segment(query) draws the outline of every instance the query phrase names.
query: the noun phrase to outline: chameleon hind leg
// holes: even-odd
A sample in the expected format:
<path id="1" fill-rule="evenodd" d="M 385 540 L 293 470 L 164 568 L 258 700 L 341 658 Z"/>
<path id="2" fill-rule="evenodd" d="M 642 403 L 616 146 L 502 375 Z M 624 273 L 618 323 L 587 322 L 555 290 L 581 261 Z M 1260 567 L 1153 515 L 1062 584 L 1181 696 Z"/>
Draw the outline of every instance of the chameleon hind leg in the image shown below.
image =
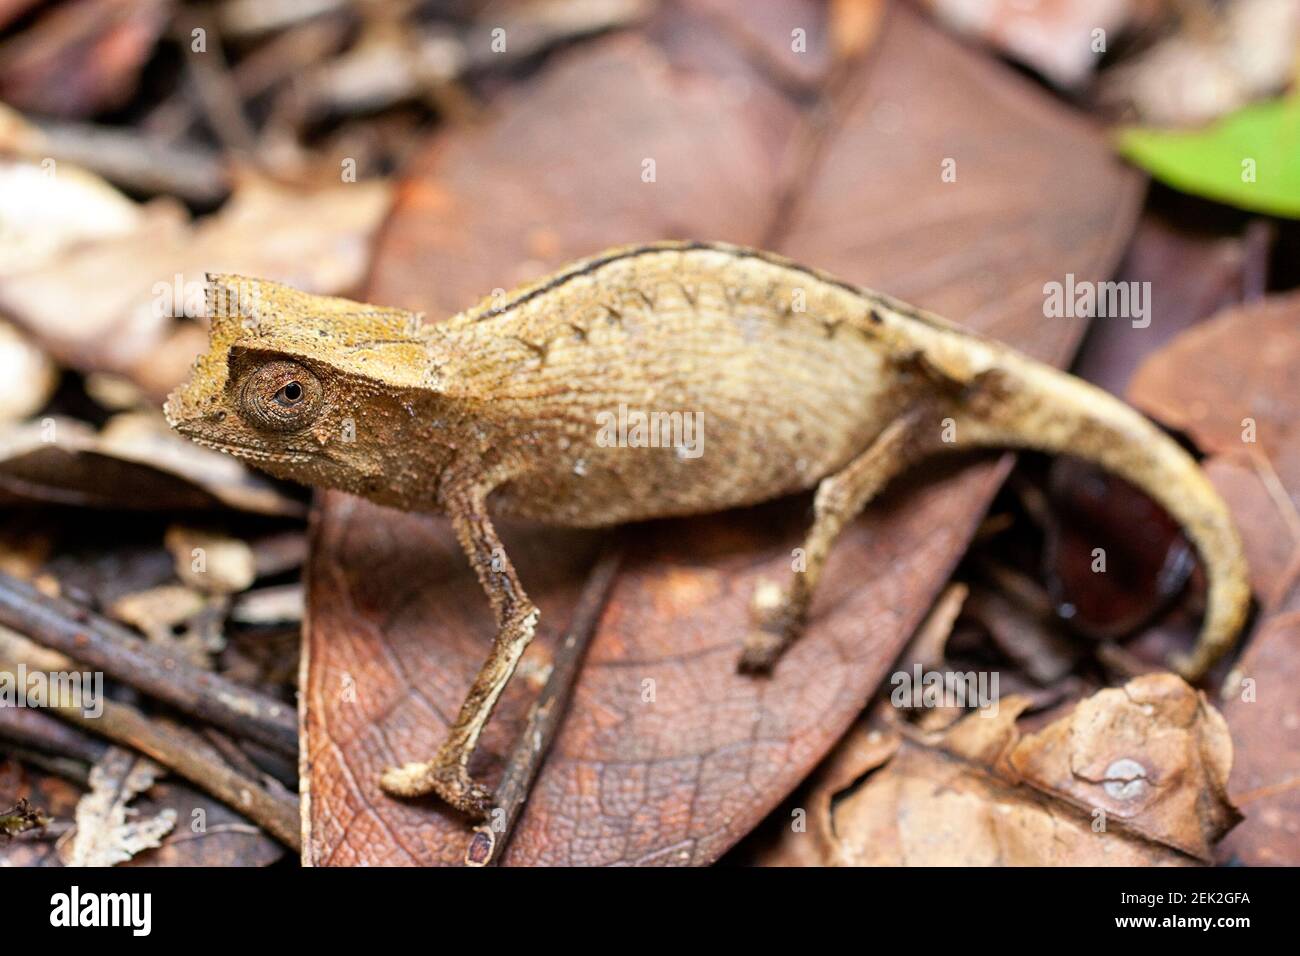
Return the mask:
<path id="1" fill-rule="evenodd" d="M 430 761 L 409 763 L 386 771 L 379 780 L 382 788 L 393 796 L 412 797 L 435 793 L 450 805 L 475 818 L 486 818 L 492 807 L 492 790 L 471 778 L 468 767 L 482 732 L 519 661 L 534 636 L 540 612 L 527 597 L 486 510 L 487 488 L 474 488 L 463 494 L 449 497 L 447 508 L 459 541 L 490 600 L 498 628 L 490 654 L 479 671 L 443 744 Z"/>
<path id="2" fill-rule="evenodd" d="M 738 667 L 745 672 L 765 672 L 770 670 L 785 650 L 802 633 L 812 599 L 831 548 L 843 529 L 895 475 L 916 458 L 921 440 L 919 429 L 923 410 L 917 408 L 894 419 L 861 454 L 836 473 L 821 480 L 814 497 L 814 521 L 803 546 L 803 569 L 793 571 L 786 587 L 770 581 L 759 582 L 751 604 L 751 623 Z"/>

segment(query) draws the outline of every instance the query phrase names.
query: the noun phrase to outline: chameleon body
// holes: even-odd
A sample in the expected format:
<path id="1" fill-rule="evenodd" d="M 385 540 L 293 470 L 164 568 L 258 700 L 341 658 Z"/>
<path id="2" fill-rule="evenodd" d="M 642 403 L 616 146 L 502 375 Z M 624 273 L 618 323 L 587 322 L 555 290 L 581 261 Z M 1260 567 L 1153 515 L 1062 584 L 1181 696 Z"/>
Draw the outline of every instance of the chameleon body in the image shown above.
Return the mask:
<path id="1" fill-rule="evenodd" d="M 433 760 L 390 770 L 381 783 L 395 795 L 436 792 L 457 807 L 481 816 L 492 803 L 489 791 L 471 779 L 466 768 L 482 728 L 536 628 L 537 615 L 495 534 L 488 509 L 566 526 L 589 527 L 726 509 L 816 487 L 814 522 L 806 543 L 806 571 L 758 590 L 741 665 L 754 671 L 770 667 L 802 628 L 825 558 L 837 534 L 890 478 L 920 458 L 953 448 L 1018 447 L 1071 454 L 1096 462 L 1145 490 L 1178 520 L 1200 553 L 1209 583 L 1205 624 L 1194 653 L 1179 666 L 1196 677 L 1233 644 L 1248 611 L 1249 591 L 1241 544 L 1221 499 L 1186 452 L 1139 413 L 1094 387 L 929 313 L 764 252 L 711 243 L 666 242 L 612 250 L 441 322 L 427 325 L 412 313 L 310 295 L 276 284 L 230 276 L 210 276 L 211 343 L 189 382 L 168 399 L 166 416 L 178 431 L 284 478 L 351 492 L 399 509 L 446 513 L 493 606 L 500 632 L 447 740 Z M 690 444 L 681 440 L 686 421 L 698 426 Z"/>

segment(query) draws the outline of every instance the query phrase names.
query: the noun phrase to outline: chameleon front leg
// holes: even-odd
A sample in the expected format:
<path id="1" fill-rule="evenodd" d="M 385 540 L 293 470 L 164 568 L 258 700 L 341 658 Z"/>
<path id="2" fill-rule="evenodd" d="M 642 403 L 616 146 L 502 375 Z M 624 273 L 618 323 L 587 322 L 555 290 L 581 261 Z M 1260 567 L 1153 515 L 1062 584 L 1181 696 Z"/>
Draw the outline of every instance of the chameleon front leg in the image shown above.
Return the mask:
<path id="1" fill-rule="evenodd" d="M 926 409 L 918 406 L 895 418 L 860 455 L 818 485 L 814 501 L 814 521 L 804 544 L 804 570 L 792 572 L 789 584 L 784 588 L 770 581 L 759 582 L 751 603 L 752 628 L 747 635 L 739 665 L 742 671 L 765 672 L 771 669 L 787 647 L 802 633 L 811 602 L 830 549 L 843 529 L 895 475 L 917 458 L 925 441 L 919 429 Z"/>
<path id="2" fill-rule="evenodd" d="M 527 597 L 491 521 L 485 502 L 491 487 L 475 486 L 462 493 L 449 495 L 445 503 L 459 541 L 491 603 L 498 629 L 489 656 L 479 671 L 463 703 L 457 719 L 434 758 L 426 762 L 409 763 L 386 771 L 379 782 L 385 791 L 395 796 L 410 797 L 434 793 L 461 811 L 477 818 L 487 817 L 492 805 L 492 790 L 469 777 L 468 766 L 482 732 L 498 700 L 535 633 L 540 612 Z"/>

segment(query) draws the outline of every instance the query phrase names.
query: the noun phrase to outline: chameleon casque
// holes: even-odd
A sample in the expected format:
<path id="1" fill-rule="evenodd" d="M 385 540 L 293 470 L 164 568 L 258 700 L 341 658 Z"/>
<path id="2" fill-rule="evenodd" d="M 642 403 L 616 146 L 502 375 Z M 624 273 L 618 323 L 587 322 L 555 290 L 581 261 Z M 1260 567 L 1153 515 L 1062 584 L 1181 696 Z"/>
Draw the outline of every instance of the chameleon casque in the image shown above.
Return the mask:
<path id="1" fill-rule="evenodd" d="M 490 601 L 499 632 L 446 740 L 432 760 L 388 770 L 380 782 L 393 795 L 436 794 L 468 814 L 484 816 L 493 795 L 467 772 L 479 736 L 537 626 L 538 617 L 497 536 L 488 509 L 563 526 L 594 527 L 732 508 L 816 487 L 804 571 L 758 589 L 740 666 L 754 671 L 770 668 L 802 628 L 829 549 L 842 529 L 892 477 L 921 458 L 952 449 L 1019 447 L 1079 456 L 1127 479 L 1155 499 L 1180 523 L 1200 554 L 1208 579 L 1206 616 L 1195 651 L 1176 665 L 1189 677 L 1199 676 L 1235 642 L 1251 600 L 1242 546 L 1222 500 L 1184 449 L 1140 414 L 1097 388 L 924 311 L 763 252 L 713 243 L 664 242 L 610 250 L 439 323 L 423 324 L 418 314 L 307 294 L 273 283 L 231 276 L 209 276 L 210 347 L 166 405 L 167 420 L 182 433 L 285 479 L 344 490 L 402 510 L 446 513 Z M 598 440 L 600 415 L 621 408 L 701 414 L 706 440 L 698 457 L 661 447 L 622 447 Z"/>

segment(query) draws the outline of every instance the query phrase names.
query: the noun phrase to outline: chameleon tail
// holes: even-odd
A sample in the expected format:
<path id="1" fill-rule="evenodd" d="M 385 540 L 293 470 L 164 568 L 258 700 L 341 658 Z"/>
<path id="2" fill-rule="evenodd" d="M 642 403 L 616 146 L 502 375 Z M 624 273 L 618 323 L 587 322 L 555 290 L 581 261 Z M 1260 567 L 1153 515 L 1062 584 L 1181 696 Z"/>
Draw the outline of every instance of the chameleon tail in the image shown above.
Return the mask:
<path id="1" fill-rule="evenodd" d="M 1176 442 L 1137 411 L 1098 388 L 1013 352 L 999 355 L 989 371 L 978 377 L 977 396 L 956 426 L 959 445 L 1014 447 L 1069 454 L 1088 460 L 1136 485 L 1178 521 L 1198 551 L 1208 580 L 1207 605 L 1202 630 L 1193 653 L 1174 664 L 1189 679 L 1199 678 L 1236 642 L 1250 609 L 1250 585 L 1242 544 L 1225 503 L 1190 455 Z"/>

